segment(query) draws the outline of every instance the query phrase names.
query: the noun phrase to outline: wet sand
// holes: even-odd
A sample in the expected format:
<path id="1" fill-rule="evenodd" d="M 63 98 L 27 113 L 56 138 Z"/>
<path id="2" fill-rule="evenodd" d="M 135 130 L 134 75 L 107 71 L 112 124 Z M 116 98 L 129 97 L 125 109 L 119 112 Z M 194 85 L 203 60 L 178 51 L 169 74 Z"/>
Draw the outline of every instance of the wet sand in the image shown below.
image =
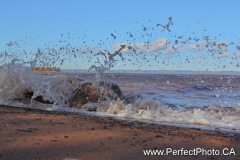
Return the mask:
<path id="1" fill-rule="evenodd" d="M 88 159 L 128 159 L 188 159 L 240 159 L 240 134 L 227 132 L 203 130 L 191 128 L 187 128 L 152 124 L 148 124 L 136 121 L 132 122 L 119 120 L 111 117 L 100 118 L 91 116 L 35 110 L 5 106 L 0 106 L 0 159 L 14 159 L 63 160 L 67 158 L 83 160 Z M 162 155 L 148 156 L 144 155 L 143 150 L 167 150 L 181 150 L 182 147 L 185 150 L 192 150 L 196 148 L 202 148 L 206 150 L 219 150 L 221 155 L 224 148 L 229 149 L 227 153 L 233 148 L 236 155 L 227 156 L 207 155 L 197 154 L 199 155 Z"/>

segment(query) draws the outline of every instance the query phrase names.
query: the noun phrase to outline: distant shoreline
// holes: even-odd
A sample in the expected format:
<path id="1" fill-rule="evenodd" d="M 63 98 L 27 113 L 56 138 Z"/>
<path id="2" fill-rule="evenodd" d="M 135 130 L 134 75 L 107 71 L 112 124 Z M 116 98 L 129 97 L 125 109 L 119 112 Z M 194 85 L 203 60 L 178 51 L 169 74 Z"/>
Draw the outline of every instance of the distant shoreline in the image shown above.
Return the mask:
<path id="1" fill-rule="evenodd" d="M 221 71 L 217 72 L 209 71 L 174 71 L 176 70 L 171 71 L 161 70 L 162 71 L 156 70 L 110 70 L 112 71 L 104 72 L 104 74 L 129 74 L 150 75 L 156 75 L 160 74 L 167 75 L 205 75 L 212 76 L 210 75 L 227 76 L 240 76 L 240 72 L 236 71 Z M 34 73 L 63 73 L 80 74 L 94 74 L 96 73 L 94 70 L 90 71 L 82 69 L 63 69 L 60 71 L 31 71 Z"/>
<path id="2" fill-rule="evenodd" d="M 31 71 L 34 73 L 61 73 L 61 71 Z"/>
<path id="3" fill-rule="evenodd" d="M 159 74 L 170 75 L 178 74 L 176 75 L 216 75 L 223 76 L 227 75 L 232 76 L 240 76 L 240 72 L 236 71 L 222 71 L 218 72 L 208 71 L 173 71 L 161 70 L 163 71 L 153 70 L 111 70 L 107 72 L 104 72 L 104 74 L 147 74 L 152 75 L 150 74 L 155 75 Z M 82 69 L 77 70 L 75 69 L 62 69 L 61 71 L 64 73 L 72 73 L 79 74 L 77 73 L 86 74 L 93 74 L 97 72 L 93 71 L 90 71 Z"/>

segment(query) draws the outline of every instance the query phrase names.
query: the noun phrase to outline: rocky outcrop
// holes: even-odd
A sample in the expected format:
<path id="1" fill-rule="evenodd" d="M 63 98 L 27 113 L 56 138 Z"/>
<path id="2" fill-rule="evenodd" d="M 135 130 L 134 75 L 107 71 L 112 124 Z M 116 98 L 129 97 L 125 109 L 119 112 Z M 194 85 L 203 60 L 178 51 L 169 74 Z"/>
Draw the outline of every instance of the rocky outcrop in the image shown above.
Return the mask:
<path id="1" fill-rule="evenodd" d="M 107 92 L 108 96 L 115 100 L 119 98 L 121 99 L 123 98 L 123 94 L 120 88 L 117 84 L 110 82 L 102 82 L 104 81 L 100 82 L 100 87 L 104 87 L 102 88 L 106 89 L 106 94 Z M 113 95 L 112 93 L 113 91 Z"/>
<path id="2" fill-rule="evenodd" d="M 119 98 L 122 99 L 123 95 L 121 90 L 119 86 L 118 85 L 111 82 L 100 82 L 99 87 L 97 88 L 94 87 L 93 88 L 92 83 L 86 83 L 80 86 L 80 88 L 74 90 L 74 96 L 71 101 L 71 103 L 72 107 L 81 109 L 83 105 L 84 105 L 90 102 L 95 103 L 100 99 L 103 100 L 111 99 L 109 100 L 115 100 Z"/>
<path id="3" fill-rule="evenodd" d="M 97 88 L 89 82 L 85 83 L 83 79 L 81 79 L 74 77 L 68 77 L 63 75 L 61 75 L 57 77 L 64 82 L 68 82 L 70 85 L 70 90 L 73 90 L 73 95 L 71 99 L 68 99 L 72 107 L 82 109 L 83 106 L 88 103 L 95 103 L 99 101 L 106 102 L 109 100 L 116 100 L 120 98 L 121 99 L 123 98 L 123 94 L 120 88 L 117 84 L 110 82 L 100 82 Z M 15 100 L 21 101 L 26 100 L 31 100 L 34 94 L 34 91 L 30 90 L 32 89 L 23 89 L 22 96 L 21 98 L 16 98 Z M 38 102 L 45 104 L 52 104 L 55 102 L 47 100 L 44 99 L 44 95 L 38 95 L 37 97 L 32 100 Z M 96 109 L 92 109 L 93 112 Z"/>
<path id="4" fill-rule="evenodd" d="M 74 90 L 74 96 L 71 101 L 71 106 L 75 108 L 80 108 L 85 104 L 91 102 L 95 103 L 96 102 L 97 102 L 100 95 L 97 89 L 93 87 L 91 83 L 86 83 L 82 85 L 81 86 L 81 87 L 77 89 Z"/>

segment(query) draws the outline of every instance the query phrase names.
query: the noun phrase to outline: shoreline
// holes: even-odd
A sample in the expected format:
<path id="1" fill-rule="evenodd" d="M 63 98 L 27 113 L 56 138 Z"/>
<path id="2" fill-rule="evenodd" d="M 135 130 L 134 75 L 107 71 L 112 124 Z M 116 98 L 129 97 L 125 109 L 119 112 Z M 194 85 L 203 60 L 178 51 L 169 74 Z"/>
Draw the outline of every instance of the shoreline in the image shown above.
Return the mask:
<path id="1" fill-rule="evenodd" d="M 69 158 L 82 160 L 83 159 L 194 159 L 238 159 L 240 156 L 240 134 L 231 132 L 208 130 L 201 130 L 197 128 L 189 128 L 164 125 L 134 121 L 119 120 L 112 117 L 100 117 L 89 115 L 83 115 L 53 111 L 46 111 L 35 109 L 5 106 L 0 106 L 1 121 L 0 132 L 0 159 L 62 159 Z M 227 156 L 207 155 L 183 155 L 175 156 L 171 154 L 167 156 L 145 156 L 142 150 L 165 150 L 167 147 L 173 150 L 201 148 L 208 150 L 213 149 L 217 149 L 221 151 L 225 148 L 234 149 L 236 155 Z"/>
<path id="2" fill-rule="evenodd" d="M 103 73 L 106 74 L 115 74 L 132 75 L 189 75 L 206 76 L 240 76 L 240 72 L 233 71 L 225 72 L 217 72 L 211 71 L 207 72 L 203 71 L 190 71 L 182 72 L 172 71 L 156 72 L 138 71 L 125 71 L 127 72 L 121 71 L 112 70 L 108 72 Z M 97 72 L 93 71 L 83 70 L 78 71 L 76 70 L 63 70 L 60 72 L 64 73 L 77 74 L 94 74 Z"/>

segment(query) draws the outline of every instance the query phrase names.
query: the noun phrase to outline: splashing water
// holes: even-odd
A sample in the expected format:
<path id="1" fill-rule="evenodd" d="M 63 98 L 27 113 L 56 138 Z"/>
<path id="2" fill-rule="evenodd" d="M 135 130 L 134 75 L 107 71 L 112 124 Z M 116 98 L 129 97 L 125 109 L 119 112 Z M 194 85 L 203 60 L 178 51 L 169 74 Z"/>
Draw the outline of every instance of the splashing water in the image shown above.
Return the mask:
<path id="1" fill-rule="evenodd" d="M 102 77 L 104 72 L 107 71 L 109 71 L 113 66 L 116 61 L 114 58 L 115 56 L 120 55 L 118 56 L 122 57 L 122 55 L 120 51 L 124 49 L 125 47 L 125 45 L 121 45 L 121 48 L 113 54 L 107 53 L 109 55 L 108 57 L 102 52 L 100 52 L 94 55 L 95 56 L 99 55 L 103 55 L 105 58 L 104 64 L 101 64 L 98 58 L 98 62 L 95 63 L 99 63 L 101 66 L 98 67 L 94 65 L 91 66 L 88 71 L 92 70 L 90 69 L 95 69 L 96 73 L 96 75 L 93 80 L 93 86 L 95 87 L 99 87 L 100 82 L 103 81 Z"/>
<path id="2" fill-rule="evenodd" d="M 20 59 L 18 54 L 19 50 L 15 52 L 9 52 L 5 51 L 5 54 L 0 56 L 2 58 L 0 70 L 0 104 L 52 110 L 81 112 L 90 111 L 95 111 L 97 115 L 109 115 L 126 119 L 133 119 L 176 124 L 190 124 L 214 127 L 240 130 L 239 124 L 240 122 L 240 106 L 238 92 L 240 88 L 239 83 L 239 77 L 235 75 L 222 78 L 216 76 L 207 80 L 209 77 L 200 76 L 191 78 L 190 76 L 182 78 L 176 72 L 177 77 L 171 77 L 168 75 L 162 75 L 158 78 L 147 71 L 143 73 L 127 73 L 105 74 L 116 65 L 117 59 L 120 57 L 123 63 L 131 62 L 140 65 L 140 61 L 147 64 L 151 67 L 153 61 L 159 60 L 157 55 L 169 55 L 181 51 L 188 50 L 201 51 L 215 53 L 220 53 L 215 57 L 227 56 L 225 52 L 231 44 L 224 42 L 217 42 L 208 38 L 201 42 L 195 37 L 196 44 L 186 45 L 186 43 L 192 39 L 187 37 L 187 41 L 180 44 L 181 35 L 173 44 L 169 46 L 171 42 L 169 38 L 158 38 L 151 43 L 147 42 L 141 43 L 122 42 L 117 44 L 112 45 L 113 55 L 107 50 L 102 50 L 86 46 L 81 48 L 71 47 L 69 44 L 65 46 L 62 45 L 59 50 L 47 48 L 37 50 L 36 54 L 32 54 L 31 58 Z M 96 63 L 90 67 L 87 71 L 95 70 L 95 75 L 88 73 L 89 78 L 85 78 L 83 73 L 69 73 L 65 72 L 57 73 L 33 73 L 31 68 L 38 67 L 54 66 L 58 64 L 62 65 L 66 59 L 62 54 L 63 52 L 76 58 L 76 53 L 87 53 L 90 62 L 92 57 L 96 57 L 97 61 L 89 64 Z M 97 88 L 96 92 L 100 95 L 95 103 L 91 102 L 85 104 L 79 109 L 73 109 L 71 103 L 77 89 L 83 89 L 83 84 L 91 84 L 92 80 L 92 88 Z M 106 80 L 102 76 L 108 76 L 107 80 L 115 83 L 119 85 L 124 93 L 123 99 L 112 98 L 113 92 L 108 92 L 106 88 L 101 87 L 101 82 Z M 169 17 L 169 21 L 165 26 L 156 24 L 163 27 L 162 33 L 166 29 L 170 33 L 170 26 L 173 25 L 172 17 Z M 6 46 L 13 47 L 19 44 L 10 42 Z M 152 59 L 145 55 L 146 51 L 155 57 Z M 147 31 L 152 27 L 144 27 L 143 31 L 148 35 Z M 167 62 L 172 56 L 168 56 L 162 63 Z M 204 57 L 204 54 L 193 57 L 198 58 Z M 128 58 L 134 55 L 139 56 L 136 58 Z M 111 34 L 115 41 L 117 36 Z M 100 56 L 105 57 L 102 63 Z M 132 39 L 133 34 L 128 33 Z M 213 81 L 220 83 L 212 84 Z M 191 62 L 187 59 L 183 61 Z M 239 50 L 239 46 L 235 47 Z"/>

